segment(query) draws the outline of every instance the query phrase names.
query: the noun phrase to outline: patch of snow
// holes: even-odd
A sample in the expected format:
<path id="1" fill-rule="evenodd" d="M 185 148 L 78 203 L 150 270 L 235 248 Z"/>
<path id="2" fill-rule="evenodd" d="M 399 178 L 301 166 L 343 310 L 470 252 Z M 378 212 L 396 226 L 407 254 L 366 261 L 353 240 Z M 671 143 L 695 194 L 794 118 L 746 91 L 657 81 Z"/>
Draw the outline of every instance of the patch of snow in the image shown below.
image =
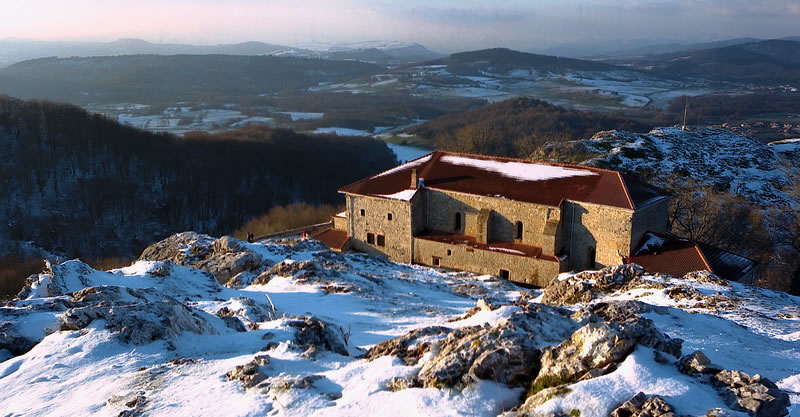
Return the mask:
<path id="1" fill-rule="evenodd" d="M 371 133 L 363 130 L 352 129 L 348 128 L 334 127 L 327 127 L 325 128 L 319 128 L 315 129 L 312 133 L 321 134 L 334 134 L 340 136 L 371 136 Z"/>
<path id="2" fill-rule="evenodd" d="M 410 201 L 416 194 L 418 190 L 416 189 L 408 189 L 399 192 L 387 195 L 380 195 L 378 196 L 397 200 L 406 201 Z"/>
<path id="3" fill-rule="evenodd" d="M 586 169 L 567 168 L 558 166 L 536 163 L 530 163 L 509 161 L 509 162 L 471 158 L 460 156 L 446 155 L 441 158 L 441 161 L 447 163 L 455 165 L 468 166 L 483 170 L 497 173 L 506 177 L 515 179 L 519 181 L 544 181 L 554 179 L 582 176 L 593 176 L 598 174 L 590 170 Z"/>
<path id="4" fill-rule="evenodd" d="M 313 112 L 293 112 L 290 111 L 286 112 L 280 112 L 278 113 L 289 115 L 292 121 L 305 120 L 310 120 L 319 119 L 323 117 L 325 113 Z"/>

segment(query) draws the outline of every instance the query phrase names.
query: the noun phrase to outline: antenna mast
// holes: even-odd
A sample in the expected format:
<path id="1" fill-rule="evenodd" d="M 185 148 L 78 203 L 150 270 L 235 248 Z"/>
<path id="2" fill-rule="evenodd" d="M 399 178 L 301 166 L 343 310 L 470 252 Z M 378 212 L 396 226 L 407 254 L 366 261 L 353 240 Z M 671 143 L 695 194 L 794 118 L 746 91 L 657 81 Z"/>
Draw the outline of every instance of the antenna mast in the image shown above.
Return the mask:
<path id="1" fill-rule="evenodd" d="M 684 131 L 686 130 L 686 121 L 688 109 L 688 95 L 686 98 L 684 113 L 682 128 L 681 130 Z"/>

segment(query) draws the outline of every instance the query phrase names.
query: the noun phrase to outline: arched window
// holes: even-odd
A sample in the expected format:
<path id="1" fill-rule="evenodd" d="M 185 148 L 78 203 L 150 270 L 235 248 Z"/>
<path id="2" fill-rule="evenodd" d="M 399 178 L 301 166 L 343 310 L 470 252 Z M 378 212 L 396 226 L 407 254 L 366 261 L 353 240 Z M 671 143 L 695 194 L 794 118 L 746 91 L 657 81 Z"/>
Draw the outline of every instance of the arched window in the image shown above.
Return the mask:
<path id="1" fill-rule="evenodd" d="M 460 231 L 462 226 L 462 219 L 460 211 L 455 214 L 454 225 L 455 232 L 456 231 Z"/>
<path id="2" fill-rule="evenodd" d="M 520 239 L 520 241 L 523 237 L 523 224 L 521 221 L 517 221 L 516 224 L 516 239 Z"/>

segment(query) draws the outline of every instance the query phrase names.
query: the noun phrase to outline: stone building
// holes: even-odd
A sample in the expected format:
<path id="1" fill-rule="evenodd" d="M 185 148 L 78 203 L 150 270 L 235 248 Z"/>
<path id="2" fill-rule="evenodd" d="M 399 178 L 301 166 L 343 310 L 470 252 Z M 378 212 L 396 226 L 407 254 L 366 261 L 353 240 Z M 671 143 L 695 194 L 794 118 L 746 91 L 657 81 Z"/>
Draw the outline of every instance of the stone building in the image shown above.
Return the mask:
<path id="1" fill-rule="evenodd" d="M 538 162 L 436 151 L 428 155 L 344 187 L 338 191 L 346 196 L 346 210 L 333 218 L 333 228 L 314 236 L 338 251 L 349 249 L 384 255 L 395 261 L 497 275 L 518 282 L 543 287 L 560 272 L 598 268 L 622 263 L 630 257 L 647 232 L 666 233 L 669 196 L 666 192 L 618 172 L 583 166 Z"/>

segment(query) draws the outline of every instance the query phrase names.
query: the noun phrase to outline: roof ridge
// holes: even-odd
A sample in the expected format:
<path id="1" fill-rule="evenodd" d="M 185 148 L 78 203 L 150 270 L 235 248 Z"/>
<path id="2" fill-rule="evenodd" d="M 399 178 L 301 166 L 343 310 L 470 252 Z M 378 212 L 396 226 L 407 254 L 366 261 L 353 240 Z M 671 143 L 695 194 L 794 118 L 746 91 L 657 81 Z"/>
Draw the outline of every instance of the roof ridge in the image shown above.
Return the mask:
<path id="1" fill-rule="evenodd" d="M 699 255 L 701 259 L 707 268 L 708 271 L 713 273 L 712 267 L 711 266 L 696 241 L 693 241 L 693 246 Z"/>
<path id="2" fill-rule="evenodd" d="M 636 207 L 630 195 L 627 185 L 624 180 L 621 173 L 619 171 L 615 171 L 620 182 L 627 200 L 632 210 L 636 210 Z"/>
<path id="3" fill-rule="evenodd" d="M 339 193 L 342 190 L 359 184 L 370 180 L 380 176 L 383 174 L 393 170 L 398 169 L 406 165 L 410 164 L 419 160 L 426 157 L 430 157 L 432 158 L 435 153 L 441 151 L 433 151 L 433 152 L 426 154 L 407 162 L 398 165 L 370 176 L 361 179 L 352 183 L 341 186 L 338 190 Z"/>
<path id="4" fill-rule="evenodd" d="M 509 157 L 498 156 L 479 154 L 475 154 L 460 152 L 438 150 L 433 153 L 439 153 L 447 155 L 453 155 L 469 157 L 475 157 L 487 159 L 491 159 L 505 161 L 512 161 L 524 163 L 537 164 L 535 163 L 554 166 L 567 167 L 583 169 L 594 171 L 613 173 L 620 173 L 620 171 L 585 165 L 539 160 L 528 159 Z"/>

